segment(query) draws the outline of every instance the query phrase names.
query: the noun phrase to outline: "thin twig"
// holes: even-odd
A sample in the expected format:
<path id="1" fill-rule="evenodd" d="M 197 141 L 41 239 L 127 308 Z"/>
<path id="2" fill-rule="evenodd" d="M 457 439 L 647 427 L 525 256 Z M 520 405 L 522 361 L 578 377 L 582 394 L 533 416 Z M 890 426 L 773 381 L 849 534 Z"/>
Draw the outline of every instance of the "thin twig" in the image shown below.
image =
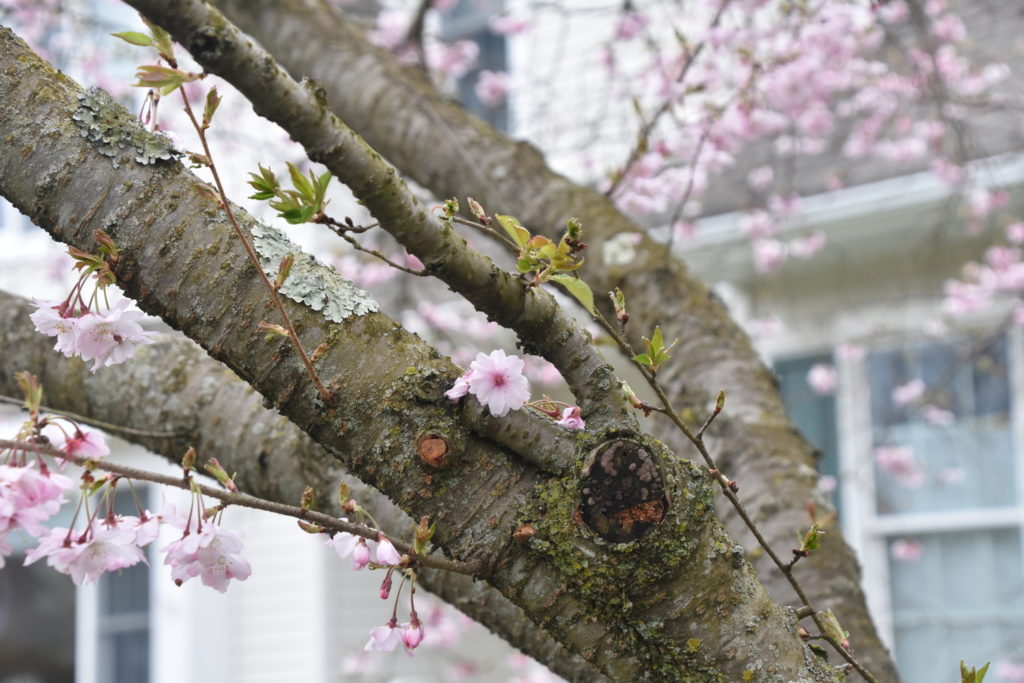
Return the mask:
<path id="1" fill-rule="evenodd" d="M 102 421 L 65 410 L 60 410 L 40 404 L 39 410 L 57 415 L 110 432 L 121 433 L 129 435 L 153 438 L 175 438 L 183 436 L 186 432 L 144 430 L 126 427 Z M 0 394 L 0 402 L 20 407 L 24 407 L 24 400 Z"/>
<path id="2" fill-rule="evenodd" d="M 508 249 L 512 254 L 519 254 L 519 247 L 506 236 L 492 228 L 482 223 L 463 218 L 459 216 L 452 216 L 453 222 L 473 228 L 496 240 Z"/>
<path id="3" fill-rule="evenodd" d="M 337 234 L 357 250 L 375 257 L 392 267 L 399 270 L 415 276 L 425 277 L 430 274 L 424 269 L 414 269 L 399 264 L 391 260 L 382 253 L 378 251 L 364 247 L 352 237 L 346 233 L 338 232 Z"/>
<path id="4" fill-rule="evenodd" d="M 322 382 L 302 344 L 277 290 L 264 271 L 257 255 L 237 221 L 231 208 L 229 200 L 214 162 L 204 129 L 195 116 L 184 88 L 179 88 L 184 104 L 184 109 L 200 140 L 225 213 L 237 237 L 240 241 L 269 293 L 272 301 L 282 318 L 291 340 L 317 389 L 325 403 L 330 404 L 334 403 L 334 395 Z M 170 66 L 176 67 L 176 63 Z"/>
<path id="5" fill-rule="evenodd" d="M 305 521 L 335 532 L 345 532 L 371 540 L 377 540 L 380 531 L 363 525 L 349 523 L 327 514 L 267 500 L 247 494 L 231 492 L 193 482 L 188 474 L 183 477 L 169 476 L 111 462 L 67 455 L 61 450 L 44 444 L 0 439 L 0 450 L 15 448 L 66 460 L 90 470 L 96 469 L 130 479 L 146 481 L 189 491 L 194 488 L 204 495 L 221 501 L 226 505 L 232 505 L 265 511 Z M 389 539 L 400 553 L 410 556 L 412 565 L 435 568 L 470 575 L 479 575 L 484 567 L 483 562 L 458 562 L 439 557 L 417 554 L 410 545 L 399 540 Z"/>

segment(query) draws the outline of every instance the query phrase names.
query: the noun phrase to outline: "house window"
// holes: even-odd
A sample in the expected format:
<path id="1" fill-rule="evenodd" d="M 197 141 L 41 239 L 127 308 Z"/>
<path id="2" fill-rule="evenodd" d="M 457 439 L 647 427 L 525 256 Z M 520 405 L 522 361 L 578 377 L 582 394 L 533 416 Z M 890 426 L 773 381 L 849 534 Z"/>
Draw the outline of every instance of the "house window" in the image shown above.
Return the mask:
<path id="1" fill-rule="evenodd" d="M 487 122 L 500 131 L 507 131 L 509 126 L 507 100 L 492 104 L 484 103 L 476 93 L 476 86 L 482 71 L 501 72 L 507 71 L 508 65 L 505 37 L 494 32 L 488 26 L 489 19 L 502 11 L 502 0 L 459 0 L 458 4 L 441 15 L 441 38 L 446 42 L 469 40 L 475 42 L 479 49 L 478 57 L 472 68 L 457 81 L 457 98 L 466 110 Z"/>
<path id="2" fill-rule="evenodd" d="M 150 566 L 140 563 L 116 572 L 105 572 L 94 586 L 84 586 L 80 589 L 79 606 L 84 618 L 80 646 L 83 656 L 78 668 L 92 669 L 92 674 L 83 675 L 81 680 L 98 683 L 145 683 L 150 680 L 150 617 L 151 567 L 153 560 L 149 557 Z M 115 504 L 115 513 L 123 515 L 138 515 L 137 507 L 126 486 L 120 486 Z M 145 506 L 147 490 L 136 485 L 136 491 Z"/>
<path id="3" fill-rule="evenodd" d="M 976 664 L 1024 661 L 1024 475 L 1019 451 L 1024 373 L 1024 346 L 1019 328 L 1010 333 L 953 344 L 935 341 L 871 349 L 863 358 L 840 361 L 839 397 L 817 396 L 806 385 L 806 371 L 816 362 L 829 362 L 828 358 L 808 356 L 776 363 L 783 397 L 793 420 L 813 444 L 827 454 L 829 442 L 839 444 L 840 518 L 847 536 L 860 555 L 873 617 L 892 649 L 904 680 L 959 683 L 958 661 Z M 830 471 L 827 455 L 822 470 Z"/>

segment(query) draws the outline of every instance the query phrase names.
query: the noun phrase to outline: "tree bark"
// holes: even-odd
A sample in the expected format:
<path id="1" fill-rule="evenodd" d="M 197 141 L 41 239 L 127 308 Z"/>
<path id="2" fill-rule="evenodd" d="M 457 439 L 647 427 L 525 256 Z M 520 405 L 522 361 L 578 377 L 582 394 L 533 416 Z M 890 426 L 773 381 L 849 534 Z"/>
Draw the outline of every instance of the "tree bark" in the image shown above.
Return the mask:
<path id="1" fill-rule="evenodd" d="M 623 232 L 643 235 L 636 260 L 626 265 L 608 266 L 592 256 L 583 273 L 601 303 L 605 293 L 619 286 L 626 295 L 633 344 L 660 324 L 667 340 L 679 339 L 672 361 L 659 371 L 659 378 L 678 407 L 690 408 L 695 420 L 701 419 L 719 389 L 728 391 L 727 410 L 710 434 L 710 448 L 721 469 L 739 481 L 742 498 L 772 546 L 786 553 L 796 532 L 810 525 L 802 503 L 813 500 L 824 516 L 833 509 L 817 488 L 816 453 L 786 417 L 773 374 L 760 360 L 745 333 L 732 320 L 721 302 L 660 244 L 647 237 L 645 229 L 619 212 L 603 194 L 572 182 L 548 168 L 541 153 L 528 143 L 509 139 L 436 92 L 420 71 L 399 65 L 390 55 L 369 43 L 361 29 L 323 0 L 214 0 L 227 17 L 265 46 L 295 78 L 310 77 L 323 86 L 331 109 L 409 177 L 441 197 L 475 197 L 488 211 L 515 214 L 526 226 L 552 237 L 571 215 L 581 219 L 591 254 L 600 254 L 603 242 Z M 801 562 L 799 577 L 813 603 L 835 610 L 865 665 L 885 680 L 898 680 L 894 662 L 878 636 L 866 607 L 857 560 L 837 527 L 829 529 L 822 551 Z M 753 560 L 770 593 L 785 604 L 795 601 L 792 589 L 766 556 Z M 751 549 L 756 544 L 729 504 L 719 501 L 719 513 L 733 535 Z M 696 455 L 670 426 L 654 426 L 655 433 L 681 454 Z"/>
<path id="2" fill-rule="evenodd" d="M 407 538 L 415 522 L 376 491 L 346 475 L 335 458 L 282 415 L 264 406 L 262 397 L 230 371 L 185 338 L 163 335 L 155 344 L 141 347 L 130 361 L 91 374 L 83 361 L 53 352 L 51 340 L 35 331 L 28 316 L 35 308 L 25 299 L 0 292 L 0 348 L 4 349 L 4 364 L 0 365 L 0 393 L 15 396 L 20 391 L 14 374 L 23 370 L 37 375 L 45 391 L 44 402 L 51 409 L 75 413 L 111 425 L 169 436 L 112 431 L 116 435 L 177 463 L 190 446 L 197 450 L 202 463 L 215 457 L 234 477 L 241 491 L 270 500 L 297 503 L 306 485 L 315 487 L 318 510 L 341 516 L 337 495 L 339 482 L 346 481 L 356 498 L 384 527 L 384 532 L 397 538 Z M 569 680 L 605 680 L 585 659 L 571 653 L 526 618 L 522 611 L 497 591 L 470 576 L 426 569 L 417 573 L 419 584 Z M 184 367 L 190 370 L 185 377 L 179 370 Z"/>
<path id="3" fill-rule="evenodd" d="M 617 680 L 836 680 L 836 676 L 796 636 L 794 614 L 772 603 L 738 548 L 713 516 L 713 487 L 705 473 L 643 434 L 617 432 L 576 434 L 575 471 L 563 476 L 549 475 L 509 448 L 501 448 L 466 429 L 454 407 L 441 395 L 457 371 L 423 342 L 378 313 L 358 311 L 335 323 L 321 310 L 288 302 L 289 312 L 306 348 L 328 345 L 318 364 L 320 376 L 337 388 L 338 402 L 324 407 L 287 343 L 261 341 L 258 323 L 274 317 L 265 291 L 214 201 L 196 190 L 197 180 L 175 161 L 158 161 L 152 150 L 159 146 L 126 111 L 92 91 L 83 98 L 77 85 L 37 58 L 6 29 L 0 36 L 0 192 L 50 234 L 83 250 L 94 249 L 93 229 L 105 230 L 121 250 L 115 269 L 119 285 L 146 309 L 201 344 L 341 462 L 349 472 L 379 489 L 414 519 L 427 515 L 437 523 L 436 544 L 455 560 L 487 560 L 483 577 L 562 644 Z M 664 518 L 643 537 L 611 543 L 578 521 L 584 458 L 601 453 L 598 463 L 613 484 L 618 476 L 605 460 L 625 448 L 637 452 L 643 474 L 663 490 Z M 417 437 L 425 432 L 445 434 L 457 447 L 455 460 L 443 471 L 429 471 L 416 455 Z M 267 238 L 267 229 L 238 209 L 243 228 Z M 356 296 L 336 281 L 323 293 L 347 301 Z M 529 523 L 537 532 L 518 542 L 512 532 Z M 179 367 L 166 381 L 187 383 L 189 369 Z M 82 110 L 86 100 L 93 105 L 92 116 Z"/>

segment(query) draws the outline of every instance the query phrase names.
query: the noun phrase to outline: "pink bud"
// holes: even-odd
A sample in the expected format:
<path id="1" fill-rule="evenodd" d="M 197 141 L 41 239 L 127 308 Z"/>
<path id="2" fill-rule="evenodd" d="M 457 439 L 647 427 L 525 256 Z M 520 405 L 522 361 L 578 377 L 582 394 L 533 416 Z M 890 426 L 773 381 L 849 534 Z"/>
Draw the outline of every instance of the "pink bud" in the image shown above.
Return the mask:
<path id="1" fill-rule="evenodd" d="M 365 539 L 360 538 L 352 553 L 352 563 L 353 569 L 358 570 L 365 568 L 369 564 L 370 558 L 370 550 L 366 543 Z"/>

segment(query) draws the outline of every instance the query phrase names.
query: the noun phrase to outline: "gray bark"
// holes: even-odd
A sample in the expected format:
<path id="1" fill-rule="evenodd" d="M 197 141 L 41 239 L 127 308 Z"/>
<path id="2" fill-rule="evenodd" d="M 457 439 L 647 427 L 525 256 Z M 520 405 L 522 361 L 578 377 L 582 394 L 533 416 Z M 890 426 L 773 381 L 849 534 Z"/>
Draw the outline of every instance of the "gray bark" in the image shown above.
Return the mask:
<path id="1" fill-rule="evenodd" d="M 476 197 L 489 211 L 515 214 L 526 226 L 552 236 L 571 215 L 581 219 L 592 254 L 600 254 L 602 242 L 622 232 L 645 233 L 645 229 L 622 214 L 600 192 L 575 184 L 549 169 L 538 151 L 528 143 L 513 141 L 437 94 L 419 71 L 399 66 L 387 53 L 369 44 L 361 30 L 323 0 L 215 0 L 226 16 L 266 47 L 295 78 L 308 76 L 323 86 L 331 109 L 406 175 L 441 197 Z M 605 293 L 618 285 L 626 293 L 634 345 L 660 323 L 666 338 L 680 340 L 672 360 L 658 375 L 677 407 L 691 408 L 698 421 L 719 389 L 728 391 L 727 411 L 712 432 L 711 451 L 724 472 L 739 481 L 742 499 L 772 545 L 784 554 L 792 545 L 795 531 L 809 525 L 803 503 L 812 499 L 824 515 L 832 508 L 817 490 L 814 450 L 787 419 L 771 372 L 761 363 L 746 334 L 733 322 L 721 302 L 660 245 L 645 237 L 635 262 L 621 267 L 585 266 L 584 276 L 601 302 Z M 879 638 L 866 607 L 858 563 L 838 528 L 831 528 L 821 551 L 802 562 L 797 574 L 813 603 L 836 611 L 863 663 L 884 680 L 898 680 L 894 662 Z M 753 561 L 770 593 L 785 604 L 796 601 L 790 586 L 763 554 Z M 756 544 L 730 506 L 720 500 L 719 513 L 733 535 L 751 549 Z M 692 449 L 668 426 L 653 429 L 680 454 L 694 457 Z"/>
<path id="2" fill-rule="evenodd" d="M 215 203 L 195 190 L 196 179 L 174 161 L 138 164 L 139 144 L 149 151 L 153 143 L 124 110 L 107 103 L 100 113 L 133 141 L 123 150 L 85 138 L 73 118 L 79 106 L 79 87 L 40 60 L 5 29 L 0 36 L 0 192 L 50 234 L 84 250 L 94 249 L 93 229 L 105 230 L 121 250 L 115 269 L 119 284 L 146 309 L 199 343 L 332 454 L 349 472 L 379 489 L 414 519 L 428 514 L 437 524 L 436 542 L 452 559 L 488 559 L 483 578 L 562 643 L 612 678 L 627 680 L 834 680 L 836 676 L 797 639 L 793 614 L 771 602 L 738 548 L 713 516 L 713 488 L 703 471 L 642 434 L 579 433 L 574 457 L 578 468 L 591 449 L 627 435 L 642 444 L 669 501 L 664 520 L 642 539 L 612 545 L 576 523 L 580 471 L 559 477 L 542 472 L 512 450 L 501 448 L 464 428 L 457 409 L 441 396 L 457 371 L 428 346 L 378 313 L 355 314 L 335 324 L 311 308 L 289 303 L 290 314 L 306 348 L 329 345 L 317 365 L 322 378 L 339 389 L 337 403 L 325 407 L 287 344 L 261 342 L 258 322 L 275 318 L 267 297 Z M 441 471 L 427 471 L 414 452 L 418 436 L 425 432 L 442 433 L 459 446 L 453 464 Z M 534 524 L 538 533 L 520 543 L 511 534 L 524 523 Z M 175 365 L 166 382 L 189 382 L 188 369 Z M 244 229 L 253 229 L 254 220 L 238 210 Z"/>
<path id="3" fill-rule="evenodd" d="M 187 339 L 163 334 L 156 344 L 142 347 L 129 361 L 92 374 L 80 359 L 68 359 L 52 350 L 52 340 L 35 331 L 28 316 L 35 308 L 24 299 L 0 292 L 0 348 L 4 349 L 4 364 L 0 365 L 0 393 L 15 396 L 20 391 L 14 374 L 23 370 L 34 373 L 45 388 L 46 407 L 86 416 L 103 423 L 149 432 L 173 433 L 173 437 L 150 436 L 131 431 L 114 433 L 176 463 L 191 445 L 204 461 L 215 457 L 234 477 L 242 491 L 267 499 L 296 504 L 306 485 L 316 489 L 317 509 L 336 515 L 342 514 L 337 501 L 338 484 L 344 480 L 352 488 L 354 496 L 394 538 L 407 538 L 415 522 L 374 490 L 349 477 L 331 454 L 277 412 L 264 407 L 261 395 Z M 417 576 L 421 585 L 538 660 L 545 661 L 552 670 L 568 680 L 603 680 L 586 660 L 572 654 L 526 618 L 521 610 L 485 583 L 461 574 L 422 569 Z M 183 377 L 179 368 L 189 368 Z"/>

